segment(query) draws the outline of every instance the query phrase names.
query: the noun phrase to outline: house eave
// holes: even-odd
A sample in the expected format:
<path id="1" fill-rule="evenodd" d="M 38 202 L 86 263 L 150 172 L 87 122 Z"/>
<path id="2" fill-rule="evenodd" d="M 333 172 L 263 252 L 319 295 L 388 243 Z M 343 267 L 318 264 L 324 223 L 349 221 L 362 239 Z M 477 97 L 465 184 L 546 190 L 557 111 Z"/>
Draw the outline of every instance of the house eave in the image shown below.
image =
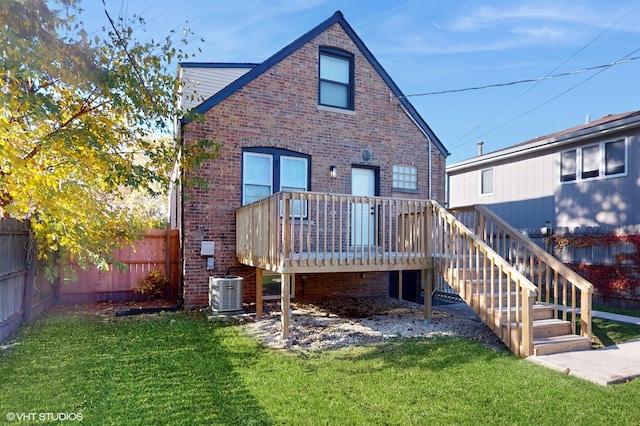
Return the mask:
<path id="1" fill-rule="evenodd" d="M 413 106 L 359 37 L 344 18 L 342 12 L 336 11 L 332 16 L 291 43 L 260 64 L 244 64 L 253 68 L 241 77 L 194 108 L 195 113 L 200 114 L 205 113 L 261 75 L 318 35 L 335 24 L 339 25 L 346 32 L 393 93 L 420 129 L 446 158 L 450 153 Z M 188 124 L 191 120 L 183 118 L 181 124 Z M 196 66 L 204 63 L 184 63 L 187 64 L 196 64 L 190 66 Z"/>
<path id="2" fill-rule="evenodd" d="M 634 128 L 640 127 L 640 115 L 635 115 L 623 119 L 614 121 L 564 134 L 515 146 L 475 157 L 450 165 L 445 170 L 447 174 L 455 173 L 484 166 L 493 164 L 497 161 L 505 160 L 542 151 L 554 149 L 562 146 L 580 142 L 589 139 L 606 137 L 609 134 Z"/>

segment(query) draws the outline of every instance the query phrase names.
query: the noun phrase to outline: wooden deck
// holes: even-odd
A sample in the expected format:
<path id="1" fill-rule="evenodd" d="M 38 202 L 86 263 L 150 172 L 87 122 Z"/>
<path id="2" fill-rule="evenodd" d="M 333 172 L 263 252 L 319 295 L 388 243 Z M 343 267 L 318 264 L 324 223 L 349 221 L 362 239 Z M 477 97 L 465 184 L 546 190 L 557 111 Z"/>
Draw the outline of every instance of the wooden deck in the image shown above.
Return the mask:
<path id="1" fill-rule="evenodd" d="M 424 200 L 408 200 L 315 193 L 280 192 L 272 196 L 237 210 L 236 253 L 241 263 L 265 270 L 280 273 L 358 272 L 426 269 L 431 267 L 429 219 L 432 204 Z"/>
<path id="2" fill-rule="evenodd" d="M 281 312 L 289 312 L 289 292 L 297 273 L 322 273 L 421 270 L 425 296 L 432 293 L 434 272 L 444 278 L 516 355 L 523 356 L 584 348 L 590 344 L 592 285 L 524 237 L 487 209 L 480 206 L 449 212 L 434 201 L 399 199 L 305 192 L 281 192 L 238 209 L 236 213 L 236 253 L 240 262 L 256 268 L 257 317 L 261 317 L 262 299 L 262 272 L 269 271 L 281 274 Z M 283 339 L 289 336 L 289 315 L 281 315 Z M 425 318 L 431 314 L 431 297 L 425 297 Z"/>

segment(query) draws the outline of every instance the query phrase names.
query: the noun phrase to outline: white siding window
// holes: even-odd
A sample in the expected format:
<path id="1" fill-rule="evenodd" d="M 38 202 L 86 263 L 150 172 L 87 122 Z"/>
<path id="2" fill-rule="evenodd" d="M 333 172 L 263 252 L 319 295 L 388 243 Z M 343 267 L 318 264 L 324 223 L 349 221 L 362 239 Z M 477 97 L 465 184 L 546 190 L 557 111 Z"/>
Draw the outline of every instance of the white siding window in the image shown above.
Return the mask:
<path id="1" fill-rule="evenodd" d="M 572 150 L 561 153 L 561 171 L 560 180 L 563 182 L 572 181 L 576 180 L 577 174 L 577 150 Z"/>
<path id="2" fill-rule="evenodd" d="M 481 195 L 493 194 L 494 190 L 494 168 L 487 169 L 481 170 L 480 191 Z"/>
<path id="3" fill-rule="evenodd" d="M 605 143 L 604 147 L 605 149 L 605 176 L 625 174 L 626 170 L 626 145 L 624 140 L 619 140 Z"/>
<path id="4" fill-rule="evenodd" d="M 413 166 L 401 165 L 393 165 L 393 189 L 401 191 L 411 191 L 409 192 L 417 191 L 417 167 Z"/>
<path id="5" fill-rule="evenodd" d="M 560 182 L 572 182 L 622 176 L 627 173 L 627 145 L 625 139 L 617 139 L 619 140 L 607 141 L 596 144 L 565 151 L 560 153 Z"/>
<path id="6" fill-rule="evenodd" d="M 596 145 L 582 148 L 582 171 L 581 173 L 582 179 L 594 178 L 599 176 L 600 166 L 600 145 Z"/>

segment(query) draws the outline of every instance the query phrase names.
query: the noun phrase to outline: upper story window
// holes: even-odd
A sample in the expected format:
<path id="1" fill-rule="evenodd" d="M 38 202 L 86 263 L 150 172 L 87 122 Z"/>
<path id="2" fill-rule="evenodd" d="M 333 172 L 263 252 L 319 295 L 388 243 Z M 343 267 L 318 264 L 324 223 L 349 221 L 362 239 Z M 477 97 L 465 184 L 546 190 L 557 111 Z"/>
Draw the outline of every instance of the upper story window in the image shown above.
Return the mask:
<path id="1" fill-rule="evenodd" d="M 493 194 L 494 190 L 494 168 L 489 168 L 487 169 L 481 170 L 480 191 L 481 195 Z"/>
<path id="2" fill-rule="evenodd" d="M 410 192 L 417 191 L 417 167 L 413 166 L 403 165 L 393 165 L 393 190 L 405 191 Z"/>
<path id="3" fill-rule="evenodd" d="M 627 171 L 627 150 L 625 138 L 577 148 L 560 153 L 560 182 L 568 182 L 586 180 L 590 180 L 600 178 L 620 176 L 625 175 Z"/>
<path id="4" fill-rule="evenodd" d="M 319 104 L 321 105 L 346 109 L 353 110 L 354 101 L 353 72 L 353 55 L 337 49 L 322 48 L 320 51 L 319 76 Z"/>
<path id="5" fill-rule="evenodd" d="M 310 156 L 282 149 L 258 147 L 260 148 L 243 148 L 242 179 L 242 206 L 259 200 L 279 191 L 309 191 Z"/>
<path id="6" fill-rule="evenodd" d="M 560 158 L 561 165 L 560 180 L 563 182 L 576 180 L 577 174 L 577 150 L 572 150 L 561 153 L 561 160 Z"/>
<path id="7" fill-rule="evenodd" d="M 624 139 L 608 142 L 604 144 L 604 150 L 605 154 L 604 163 L 604 172 L 606 176 L 623 174 L 626 173 L 626 144 Z"/>

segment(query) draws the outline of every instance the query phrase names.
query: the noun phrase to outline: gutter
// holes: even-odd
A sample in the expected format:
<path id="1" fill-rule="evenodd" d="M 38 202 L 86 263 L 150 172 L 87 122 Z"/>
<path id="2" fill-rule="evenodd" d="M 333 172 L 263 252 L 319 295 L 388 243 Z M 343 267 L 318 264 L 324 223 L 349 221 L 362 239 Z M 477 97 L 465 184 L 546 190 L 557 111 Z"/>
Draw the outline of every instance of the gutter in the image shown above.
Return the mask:
<path id="1" fill-rule="evenodd" d="M 520 156 L 526 153 L 534 153 L 546 150 L 562 145 L 579 142 L 619 131 L 631 129 L 639 126 L 640 122 L 637 116 L 610 127 L 604 125 L 598 126 L 599 130 L 593 131 L 594 128 L 589 128 L 570 134 L 561 136 L 557 138 L 549 138 L 535 143 L 528 146 L 513 147 L 480 156 L 454 164 L 446 168 L 446 173 L 458 172 L 470 168 L 492 163 L 497 159 L 502 160 L 509 159 Z"/>

